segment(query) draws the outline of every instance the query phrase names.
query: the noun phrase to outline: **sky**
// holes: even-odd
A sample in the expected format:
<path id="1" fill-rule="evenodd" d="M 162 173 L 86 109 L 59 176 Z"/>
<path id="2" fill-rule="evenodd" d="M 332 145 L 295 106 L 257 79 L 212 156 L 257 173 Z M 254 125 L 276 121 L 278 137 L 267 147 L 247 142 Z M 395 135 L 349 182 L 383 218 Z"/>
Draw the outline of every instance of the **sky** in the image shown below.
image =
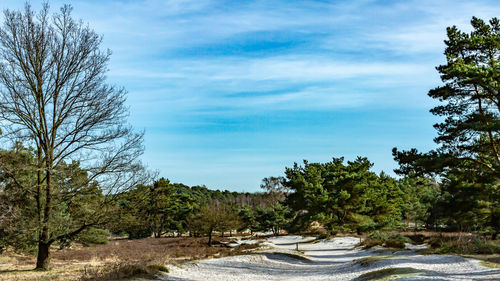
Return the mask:
<path id="1" fill-rule="evenodd" d="M 103 36 L 102 47 L 113 51 L 109 65 L 108 82 L 127 88 L 131 124 L 138 130 L 145 130 L 145 152 L 141 159 L 147 166 L 173 182 L 246 192 L 258 191 L 263 177 L 284 175 L 285 168 L 306 159 L 310 162 L 328 162 L 333 157 L 345 157 L 348 161 L 362 155 L 374 163 L 373 171 L 393 174 L 392 170 L 397 166 L 391 155 L 391 148 L 408 149 L 414 147 L 424 151 L 435 148 L 433 124 L 440 121 L 428 112 L 437 103 L 426 95 L 429 90 L 441 84 L 435 67 L 445 61 L 443 53 L 447 27 L 454 25 L 469 32 L 471 16 L 487 19 L 500 16 L 500 4 L 496 1 L 372 1 L 364 0 L 342 1 L 224 1 L 182 0 L 64 1 L 54 0 L 49 3 L 54 12 L 64 3 L 73 5 L 73 14 Z M 21 9 L 24 2 L 17 0 L 0 0 L 0 9 Z M 39 9 L 41 1 L 32 1 L 32 7 Z"/>

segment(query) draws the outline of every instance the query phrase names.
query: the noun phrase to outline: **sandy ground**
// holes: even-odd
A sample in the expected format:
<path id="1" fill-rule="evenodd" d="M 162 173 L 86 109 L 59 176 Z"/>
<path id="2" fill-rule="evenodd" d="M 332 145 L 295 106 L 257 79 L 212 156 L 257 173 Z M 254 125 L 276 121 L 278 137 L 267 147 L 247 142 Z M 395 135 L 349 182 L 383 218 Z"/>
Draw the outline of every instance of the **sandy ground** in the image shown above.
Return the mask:
<path id="1" fill-rule="evenodd" d="M 359 242 L 359 238 L 348 237 L 336 238 L 313 243 L 314 237 L 289 236 L 269 238 L 262 243 L 263 249 L 255 253 L 216 259 L 203 260 L 195 263 L 187 263 L 180 266 L 169 266 L 170 272 L 163 280 L 179 281 L 196 280 L 292 280 L 373 280 L 363 275 L 368 273 L 393 267 L 392 275 L 377 276 L 378 278 L 385 277 L 392 280 L 500 280 L 500 269 L 489 268 L 482 266 L 478 260 L 469 259 L 456 256 L 440 255 L 420 255 L 415 252 L 416 247 L 408 246 L 408 250 L 393 252 L 381 249 L 362 250 L 353 248 Z M 299 251 L 295 251 L 297 242 L 300 242 Z M 238 243 L 248 243 L 249 241 L 239 240 Z"/>

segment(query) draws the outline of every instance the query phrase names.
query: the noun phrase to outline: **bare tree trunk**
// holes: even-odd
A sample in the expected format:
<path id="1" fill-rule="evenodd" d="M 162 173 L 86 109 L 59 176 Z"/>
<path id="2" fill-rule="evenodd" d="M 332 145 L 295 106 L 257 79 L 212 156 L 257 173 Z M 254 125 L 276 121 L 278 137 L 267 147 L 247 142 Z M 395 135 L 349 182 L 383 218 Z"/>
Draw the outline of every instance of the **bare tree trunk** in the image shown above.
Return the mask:
<path id="1" fill-rule="evenodd" d="M 3 136 L 19 137 L 23 146 L 37 148 L 37 172 L 29 186 L 36 188 L 35 192 L 26 192 L 27 196 L 35 196 L 37 214 L 23 218 L 35 221 L 25 230 L 37 233 L 38 244 L 37 269 L 49 269 L 49 248 L 52 243 L 66 237 L 70 239 L 88 227 L 106 223 L 108 208 L 102 208 L 107 204 L 112 204 L 116 194 L 146 180 L 138 157 L 143 153 L 142 133 L 135 133 L 127 124 L 128 110 L 125 105 L 126 90 L 106 84 L 106 75 L 110 52 L 99 49 L 103 38 L 81 22 L 75 21 L 71 16 L 71 6 L 65 4 L 55 16 L 49 15 L 49 5 L 44 3 L 41 12 L 35 13 L 27 3 L 24 12 L 6 10 L 0 30 L 0 116 Z M 78 162 L 78 168 L 86 172 L 86 179 L 66 189 L 58 176 L 61 168 L 74 161 Z M 57 206 L 66 204 L 79 195 L 85 196 L 93 204 L 93 208 L 76 213 Z M 86 188 L 96 181 L 100 184 L 96 195 L 103 195 L 103 202 L 87 195 Z M 53 213 L 62 211 L 71 222 L 53 220 Z M 64 176 L 73 177 L 72 172 Z M 68 196 L 59 196 L 62 192 Z M 157 232 L 162 234 L 161 227 Z"/>
<path id="2" fill-rule="evenodd" d="M 42 224 L 42 206 L 41 202 L 42 186 L 41 188 L 42 180 L 42 173 L 40 167 L 42 167 L 42 156 L 40 147 L 38 144 L 37 155 L 37 168 L 38 166 L 37 173 L 37 191 L 35 196 L 37 205 L 38 225 L 39 226 L 43 225 Z M 41 240 L 41 232 L 39 227 L 37 230 L 37 238 Z"/>
<path id="3" fill-rule="evenodd" d="M 212 232 L 214 231 L 210 230 L 209 229 L 208 236 L 209 240 L 208 241 L 208 246 L 211 246 L 212 242 Z"/>
<path id="4" fill-rule="evenodd" d="M 50 259 L 49 252 L 50 244 L 42 241 L 39 241 L 38 246 L 38 253 L 37 258 L 36 269 L 41 270 L 48 270 L 49 268 Z"/>
<path id="5" fill-rule="evenodd" d="M 51 206 L 52 196 L 51 192 L 52 176 L 52 172 L 50 169 L 52 166 L 51 160 L 47 160 L 46 163 L 47 168 L 46 173 L 46 179 L 45 206 L 42 231 L 38 246 L 38 250 L 37 261 L 36 269 L 48 270 L 50 261 L 49 250 L 50 247 L 49 236 L 50 231 L 49 226 L 49 221 L 52 209 Z"/>

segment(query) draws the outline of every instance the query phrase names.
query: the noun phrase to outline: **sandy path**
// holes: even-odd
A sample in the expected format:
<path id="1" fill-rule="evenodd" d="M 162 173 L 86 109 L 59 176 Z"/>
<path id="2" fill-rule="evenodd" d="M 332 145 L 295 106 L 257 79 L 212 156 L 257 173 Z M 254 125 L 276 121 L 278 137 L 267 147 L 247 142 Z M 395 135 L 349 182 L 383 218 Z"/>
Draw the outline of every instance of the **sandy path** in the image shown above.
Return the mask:
<path id="1" fill-rule="evenodd" d="M 312 241 L 312 237 L 284 236 L 269 239 L 264 243 L 267 249 L 254 254 L 206 260 L 185 264 L 181 267 L 170 266 L 170 273 L 164 277 L 164 280 L 264 280 L 353 280 L 366 273 L 388 268 L 409 268 L 415 272 L 393 275 L 398 280 L 500 280 L 500 269 L 494 269 L 481 266 L 479 261 L 455 256 L 437 255 L 420 256 L 411 250 L 401 251 L 394 254 L 388 251 L 352 249 L 359 242 L 359 238 L 346 237 L 313 243 L 299 244 L 299 249 L 303 254 L 304 260 L 289 256 L 285 254 L 301 254 L 295 251 L 296 242 Z M 382 259 L 363 264 L 355 260 L 371 256 L 380 256 Z"/>

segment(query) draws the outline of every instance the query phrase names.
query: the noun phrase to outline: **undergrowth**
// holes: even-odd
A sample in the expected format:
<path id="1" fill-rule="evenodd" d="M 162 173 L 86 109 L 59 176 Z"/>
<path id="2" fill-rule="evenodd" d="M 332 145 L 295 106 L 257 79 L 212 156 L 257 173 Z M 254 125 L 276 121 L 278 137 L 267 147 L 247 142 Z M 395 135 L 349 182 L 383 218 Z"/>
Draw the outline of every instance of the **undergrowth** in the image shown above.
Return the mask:
<path id="1" fill-rule="evenodd" d="M 431 247 L 428 253 L 439 254 L 445 254 L 449 253 L 465 255 L 476 254 L 500 254 L 500 243 L 496 241 L 492 241 L 482 237 L 478 236 L 463 236 L 461 237 L 437 237 L 430 240 L 429 243 Z"/>
<path id="2" fill-rule="evenodd" d="M 368 249 L 377 246 L 381 246 L 389 248 L 404 249 L 405 247 L 405 243 L 411 243 L 412 241 L 411 239 L 405 236 L 398 234 L 393 234 L 381 232 L 376 231 L 367 238 L 357 245 L 363 247 L 363 249 Z"/>
<path id="3" fill-rule="evenodd" d="M 425 271 L 412 268 L 387 268 L 383 269 L 370 272 L 363 274 L 353 280 L 359 281 L 372 280 L 391 280 L 397 278 L 409 277 L 410 276 L 421 273 L 425 273 Z"/>
<path id="4" fill-rule="evenodd" d="M 162 265 L 153 264 L 149 265 L 145 265 L 136 263 L 118 263 L 110 265 L 85 267 L 84 271 L 82 275 L 78 280 L 81 281 L 114 280 L 120 280 L 133 277 L 153 278 L 161 272 L 168 272 L 168 268 Z"/>

